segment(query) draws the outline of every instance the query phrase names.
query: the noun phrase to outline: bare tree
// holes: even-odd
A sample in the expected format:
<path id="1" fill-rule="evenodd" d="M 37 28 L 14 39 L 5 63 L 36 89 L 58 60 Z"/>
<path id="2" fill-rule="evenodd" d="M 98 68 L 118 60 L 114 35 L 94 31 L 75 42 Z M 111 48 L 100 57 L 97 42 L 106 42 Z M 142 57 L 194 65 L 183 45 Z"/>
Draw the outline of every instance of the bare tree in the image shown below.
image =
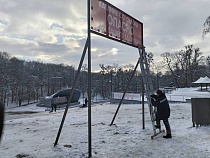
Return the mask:
<path id="1" fill-rule="evenodd" d="M 198 71 L 202 72 L 201 71 L 200 67 L 204 58 L 201 53 L 199 48 L 196 48 L 192 45 L 186 45 L 184 50 L 179 51 L 174 53 L 169 53 L 167 52 L 163 54 L 162 53 L 163 61 L 166 63 L 167 67 L 176 83 L 178 86 L 182 81 L 184 87 L 189 86 L 191 86 L 192 82 L 197 78 Z"/>
<path id="2" fill-rule="evenodd" d="M 176 72 L 176 71 L 178 67 L 178 62 L 176 58 L 176 55 L 173 53 L 166 52 L 161 55 L 163 58 L 163 65 L 166 65 L 167 68 L 171 74 L 173 79 L 175 80 L 176 86 L 179 86 L 178 77 L 179 76 Z"/>
<path id="3" fill-rule="evenodd" d="M 204 38 L 205 35 L 209 33 L 210 33 L 210 15 L 206 20 L 204 24 L 204 27 L 202 37 Z"/>
<path id="4" fill-rule="evenodd" d="M 7 72 L 8 72 L 8 66 L 10 55 L 8 53 L 4 52 L 0 52 L 0 102 L 1 100 L 4 105 L 5 105 L 7 94 L 8 96 L 9 90 L 9 85 L 10 79 Z"/>

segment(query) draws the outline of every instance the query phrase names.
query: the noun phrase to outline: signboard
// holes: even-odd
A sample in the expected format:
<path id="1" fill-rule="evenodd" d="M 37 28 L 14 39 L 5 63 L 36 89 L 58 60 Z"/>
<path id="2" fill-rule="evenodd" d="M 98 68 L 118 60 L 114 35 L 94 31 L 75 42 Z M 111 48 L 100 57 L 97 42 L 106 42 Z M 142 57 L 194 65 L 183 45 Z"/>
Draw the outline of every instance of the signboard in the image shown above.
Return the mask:
<path id="1" fill-rule="evenodd" d="M 128 44 L 135 47 L 142 46 L 143 48 L 143 24 L 129 15 L 112 5 L 104 0 L 91 0 L 91 31 L 102 36 L 116 40 L 120 42 Z"/>

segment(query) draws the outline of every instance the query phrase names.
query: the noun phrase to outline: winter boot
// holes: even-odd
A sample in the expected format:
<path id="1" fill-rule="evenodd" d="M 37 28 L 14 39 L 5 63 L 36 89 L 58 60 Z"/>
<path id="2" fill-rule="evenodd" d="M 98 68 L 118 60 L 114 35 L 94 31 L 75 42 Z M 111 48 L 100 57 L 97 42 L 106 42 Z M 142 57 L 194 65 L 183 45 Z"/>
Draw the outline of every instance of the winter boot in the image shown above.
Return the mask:
<path id="1" fill-rule="evenodd" d="M 52 110 L 50 111 L 48 112 L 51 113 L 54 111 Z"/>
<path id="2" fill-rule="evenodd" d="M 165 136 L 162 137 L 167 139 L 168 138 L 172 138 L 172 135 L 170 134 L 168 134 Z"/>

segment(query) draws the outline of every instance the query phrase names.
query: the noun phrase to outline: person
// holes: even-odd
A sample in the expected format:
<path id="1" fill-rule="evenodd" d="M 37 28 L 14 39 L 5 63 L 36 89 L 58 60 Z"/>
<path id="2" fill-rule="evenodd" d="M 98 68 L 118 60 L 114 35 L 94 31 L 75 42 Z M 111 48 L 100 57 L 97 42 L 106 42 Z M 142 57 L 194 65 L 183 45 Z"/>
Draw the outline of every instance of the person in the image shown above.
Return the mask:
<path id="1" fill-rule="evenodd" d="M 83 108 L 87 107 L 88 99 L 86 97 L 82 106 L 79 108 Z"/>
<path id="2" fill-rule="evenodd" d="M 87 103 L 88 101 L 86 97 L 85 99 L 85 104 L 83 104 L 83 107 L 87 107 Z"/>
<path id="3" fill-rule="evenodd" d="M 1 140 L 3 130 L 4 120 L 4 107 L 2 102 L 0 100 L 0 142 Z"/>
<path id="4" fill-rule="evenodd" d="M 56 106 L 56 103 L 53 103 L 56 101 L 52 100 L 51 107 L 51 111 L 49 113 L 53 112 L 53 109 L 56 113 L 57 104 Z"/>
<path id="5" fill-rule="evenodd" d="M 166 135 L 162 137 L 165 138 L 172 138 L 170 125 L 168 119 L 170 116 L 170 109 L 168 101 L 165 95 L 161 90 L 158 90 L 156 91 L 157 95 L 154 94 L 149 96 L 151 96 L 151 101 L 153 106 L 157 107 L 156 123 L 155 127 L 160 129 L 161 127 L 160 122 L 162 119 L 165 126 L 166 130 Z"/>
<path id="6" fill-rule="evenodd" d="M 87 107 L 88 100 L 89 99 L 85 98 L 85 107 Z"/>

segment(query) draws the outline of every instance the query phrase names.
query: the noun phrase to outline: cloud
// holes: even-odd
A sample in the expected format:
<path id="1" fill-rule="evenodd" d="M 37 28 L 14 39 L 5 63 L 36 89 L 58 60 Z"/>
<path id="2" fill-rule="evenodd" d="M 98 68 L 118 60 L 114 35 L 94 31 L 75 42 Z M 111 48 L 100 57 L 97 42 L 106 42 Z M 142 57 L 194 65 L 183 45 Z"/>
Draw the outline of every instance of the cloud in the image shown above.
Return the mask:
<path id="1" fill-rule="evenodd" d="M 40 34 L 36 37 L 34 39 L 35 41 L 45 43 L 56 43 L 57 42 L 57 38 L 51 34 L 46 33 L 42 33 Z"/>
<path id="2" fill-rule="evenodd" d="M 102 53 L 102 52 L 97 56 L 100 57 L 109 56 L 110 57 L 118 54 L 118 49 L 116 48 L 112 48 L 110 51 Z"/>
<path id="3" fill-rule="evenodd" d="M 87 37 L 87 1 L 79 0 L 29 0 L 23 0 L 19 1 L 15 0 L 0 0 L 0 31 L 0 51 L 5 51 L 15 56 L 33 59 L 39 59 L 59 64 L 63 63 L 77 66 L 80 60 Z M 207 36 L 203 41 L 202 36 L 203 24 L 209 15 L 209 11 L 210 1 L 204 0 L 197 1 L 193 0 L 178 0 L 174 1 L 170 0 L 128 0 L 123 0 L 119 1 L 113 0 L 107 0 L 112 4 L 143 23 L 144 29 L 144 44 L 147 52 L 153 52 L 155 60 L 160 60 L 160 55 L 164 52 L 173 52 L 182 49 L 187 44 L 192 44 L 205 52 L 210 52 L 209 37 Z M 138 58 L 138 49 L 95 35 L 92 34 L 91 44 L 92 48 L 91 59 L 93 69 L 99 69 L 99 64 L 110 64 L 117 63 L 120 65 L 131 64 L 135 64 Z M 84 62 L 87 63 L 87 55 Z"/>

